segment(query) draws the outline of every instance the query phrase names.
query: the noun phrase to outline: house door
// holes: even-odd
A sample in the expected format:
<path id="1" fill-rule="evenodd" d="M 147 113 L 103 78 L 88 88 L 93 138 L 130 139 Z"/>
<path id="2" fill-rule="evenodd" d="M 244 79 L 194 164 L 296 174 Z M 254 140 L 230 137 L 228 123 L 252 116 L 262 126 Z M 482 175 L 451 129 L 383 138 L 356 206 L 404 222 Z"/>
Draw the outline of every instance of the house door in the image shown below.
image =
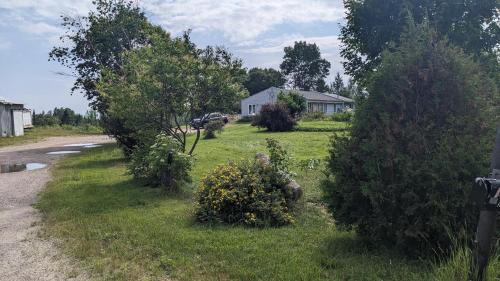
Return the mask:
<path id="1" fill-rule="evenodd" d="M 23 111 L 21 110 L 13 110 L 13 129 L 14 136 L 20 136 L 24 135 L 24 130 L 23 115 Z"/>

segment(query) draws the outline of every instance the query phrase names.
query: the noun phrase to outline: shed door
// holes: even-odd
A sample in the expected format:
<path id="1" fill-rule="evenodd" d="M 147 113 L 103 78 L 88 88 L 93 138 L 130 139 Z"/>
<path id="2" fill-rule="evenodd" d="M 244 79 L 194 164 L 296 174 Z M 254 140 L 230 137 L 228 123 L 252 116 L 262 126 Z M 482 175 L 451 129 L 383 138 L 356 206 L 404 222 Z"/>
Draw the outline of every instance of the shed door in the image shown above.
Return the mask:
<path id="1" fill-rule="evenodd" d="M 14 136 L 20 136 L 24 135 L 24 130 L 23 115 L 23 111 L 21 110 L 13 110 L 13 120 Z"/>
<path id="2" fill-rule="evenodd" d="M 32 126 L 32 115 L 31 111 L 27 110 L 24 110 L 23 113 L 23 122 L 24 128 L 31 128 Z"/>

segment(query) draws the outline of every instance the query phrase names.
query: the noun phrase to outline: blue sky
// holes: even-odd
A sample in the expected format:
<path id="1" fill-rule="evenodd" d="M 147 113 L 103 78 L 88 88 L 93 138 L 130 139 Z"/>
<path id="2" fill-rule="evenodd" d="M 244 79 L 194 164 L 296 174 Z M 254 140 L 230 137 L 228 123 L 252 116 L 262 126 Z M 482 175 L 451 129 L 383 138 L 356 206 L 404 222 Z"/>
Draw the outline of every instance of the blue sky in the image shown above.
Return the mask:
<path id="1" fill-rule="evenodd" d="M 343 23 L 344 12 L 341 0 L 187 0 L 135 0 L 141 6 L 153 23 L 158 24 L 174 35 L 179 35 L 183 30 L 192 29 L 192 40 L 201 47 L 208 45 L 223 45 L 243 60 L 246 67 L 271 67 L 278 68 L 283 56 L 283 48 L 301 40 L 318 44 L 324 57 L 332 63 L 330 80 L 336 72 L 342 72 L 341 59 L 339 53 L 339 25 Z M 0 0 L 0 96 L 13 100 L 23 102 L 37 111 L 46 110 L 62 106 L 72 108 L 83 114 L 87 109 L 87 102 L 81 93 L 70 94 L 73 78 L 56 74 L 56 72 L 70 72 L 55 62 L 48 62 L 48 53 L 52 46 L 59 44 L 58 37 L 64 32 L 60 25 L 60 15 L 83 16 L 92 8 L 91 0 Z"/>

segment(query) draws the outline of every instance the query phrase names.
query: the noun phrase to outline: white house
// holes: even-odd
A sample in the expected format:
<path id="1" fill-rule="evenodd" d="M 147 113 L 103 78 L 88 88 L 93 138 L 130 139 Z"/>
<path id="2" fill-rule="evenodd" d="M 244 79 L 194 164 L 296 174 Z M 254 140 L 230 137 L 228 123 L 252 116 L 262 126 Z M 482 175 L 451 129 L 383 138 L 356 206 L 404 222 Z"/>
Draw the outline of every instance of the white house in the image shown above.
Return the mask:
<path id="1" fill-rule="evenodd" d="M 355 102 L 351 99 L 340 96 L 310 91 L 306 91 L 288 90 L 275 87 L 271 87 L 244 99 L 241 102 L 241 116 L 248 116 L 255 115 L 259 113 L 263 105 L 275 103 L 280 92 L 289 93 L 295 91 L 302 95 L 306 99 L 307 105 L 307 112 L 322 112 L 328 115 L 341 111 L 347 108 L 353 108 Z"/>

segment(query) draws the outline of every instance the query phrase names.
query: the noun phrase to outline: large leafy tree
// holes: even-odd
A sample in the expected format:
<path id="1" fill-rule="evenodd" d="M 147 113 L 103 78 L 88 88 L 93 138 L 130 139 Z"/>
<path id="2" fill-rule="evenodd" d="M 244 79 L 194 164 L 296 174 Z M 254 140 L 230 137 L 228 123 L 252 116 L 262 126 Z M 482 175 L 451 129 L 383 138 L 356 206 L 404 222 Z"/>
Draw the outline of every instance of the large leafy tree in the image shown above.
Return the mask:
<path id="1" fill-rule="evenodd" d="M 377 67 L 384 49 L 388 47 L 390 43 L 397 43 L 411 17 L 416 23 L 429 22 L 436 30 L 440 36 L 445 36 L 454 44 L 462 48 L 468 53 L 478 56 L 492 55 L 498 43 L 500 32 L 500 28 L 498 24 L 498 0 L 492 0 L 347 0 L 343 0 L 347 11 L 347 22 L 341 31 L 341 38 L 343 45 L 341 52 L 345 60 L 344 67 L 347 73 L 359 81 L 367 79 L 367 74 Z"/>
<path id="2" fill-rule="evenodd" d="M 97 88 L 102 96 L 109 102 L 108 114 L 123 121 L 124 126 L 133 132 L 133 138 L 139 141 L 138 146 L 144 146 L 158 134 L 164 133 L 176 139 L 182 145 L 182 150 L 189 154 L 193 153 L 200 137 L 200 128 L 196 128 L 196 139 L 188 146 L 186 136 L 190 131 L 189 122 L 192 118 L 205 115 L 214 111 L 224 111 L 231 107 L 247 93 L 242 84 L 245 74 L 241 61 L 223 49 L 208 47 L 202 50 L 197 48 L 190 40 L 188 36 L 174 39 L 155 33 L 150 38 L 152 44 L 127 53 L 124 59 L 122 74 L 118 74 L 112 70 L 105 70 Z"/>
<path id="3" fill-rule="evenodd" d="M 95 10 L 89 12 L 88 16 L 76 17 L 62 16 L 62 25 L 66 30 L 65 35 L 60 38 L 62 45 L 54 47 L 49 54 L 50 60 L 57 61 L 71 69 L 73 75 L 76 79 L 72 91 L 82 90 L 92 105 L 102 113 L 106 113 L 107 103 L 96 89 L 96 85 L 100 78 L 101 69 L 105 68 L 118 74 L 122 73 L 123 63 L 123 52 L 139 48 L 149 43 L 147 34 L 153 29 L 162 32 L 159 28 L 151 25 L 142 10 L 129 0 L 94 0 Z"/>
<path id="4" fill-rule="evenodd" d="M 252 95 L 271 87 L 282 87 L 286 82 L 286 80 L 280 72 L 272 68 L 253 68 L 248 71 L 248 75 L 246 80 L 244 84 L 251 96 Z"/>
<path id="5" fill-rule="evenodd" d="M 323 184 L 329 207 L 339 225 L 355 228 L 360 236 L 375 244 L 393 246 L 408 253 L 425 255 L 451 247 L 450 233 L 457 238 L 465 226 L 473 227 L 475 219 L 470 198 L 471 182 L 476 176 L 487 173 L 497 113 L 492 111 L 492 101 L 500 95 L 495 84 L 469 56 L 439 37 L 438 33 L 424 25 L 417 28 L 413 27 L 403 36 L 399 47 L 381 54 L 381 61 L 368 86 L 369 96 L 357 109 L 350 135 L 339 135 L 333 140 L 328 168 L 329 176 Z"/>
<path id="6" fill-rule="evenodd" d="M 62 16 L 62 25 L 66 30 L 65 35 L 60 38 L 62 44 L 53 48 L 49 55 L 50 60 L 56 61 L 69 68 L 72 72 L 71 76 L 75 76 L 75 82 L 72 91 L 82 91 L 89 101 L 90 105 L 100 113 L 106 133 L 114 136 L 128 154 L 138 142 L 131 136 L 135 133 L 125 126 L 122 119 L 112 117 L 107 114 L 109 104 L 105 97 L 98 91 L 97 85 L 101 78 L 101 71 L 105 69 L 119 76 L 123 75 L 123 57 L 125 52 L 137 49 L 150 44 L 149 34 L 156 33 L 169 37 L 160 27 L 155 26 L 150 23 L 141 9 L 131 0 L 94 0 L 95 9 L 86 16 L 82 17 L 76 17 Z"/>
<path id="7" fill-rule="evenodd" d="M 328 61 L 321 57 L 321 53 L 319 47 L 315 44 L 310 44 L 303 41 L 295 42 L 294 47 L 285 47 L 283 61 L 280 66 L 281 71 L 287 78 L 288 82 L 292 88 L 306 91 L 313 90 L 321 92 L 326 92 L 328 88 L 324 79 L 328 76 L 331 65 Z"/>

